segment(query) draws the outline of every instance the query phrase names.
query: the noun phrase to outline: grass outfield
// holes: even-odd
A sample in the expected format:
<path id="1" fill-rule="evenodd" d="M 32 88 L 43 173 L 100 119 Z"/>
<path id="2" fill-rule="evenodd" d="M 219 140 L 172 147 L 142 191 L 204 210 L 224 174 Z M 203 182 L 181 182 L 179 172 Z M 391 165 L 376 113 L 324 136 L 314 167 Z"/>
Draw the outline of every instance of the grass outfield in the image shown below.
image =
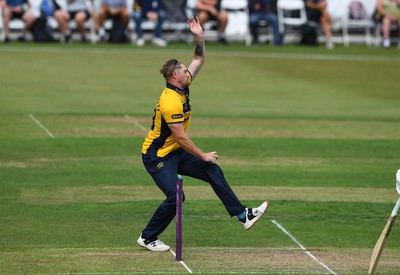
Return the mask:
<path id="1" fill-rule="evenodd" d="M 248 47 L 241 45 L 222 46 L 208 43 L 206 63 L 191 88 L 193 119 L 189 134 L 197 145 L 207 151 L 216 150 L 226 177 L 241 200 L 248 206 L 255 206 L 265 199 L 270 201 L 269 212 L 247 233 L 236 220 L 229 218 L 222 204 L 207 184 L 185 177 L 184 232 L 183 259 L 195 274 L 366 274 L 372 250 L 398 197 L 395 187 L 395 173 L 400 167 L 400 87 L 398 73 L 400 69 L 400 51 L 354 46 L 327 51 L 324 47 L 310 48 L 289 45 L 278 49 L 268 46 Z M 159 69 L 166 59 L 177 58 L 189 64 L 193 50 L 193 45 L 172 44 L 165 48 L 103 45 L 11 44 L 0 46 L 0 250 L 0 274 L 131 274 L 188 273 L 184 266 L 175 261 L 171 253 L 152 253 L 137 246 L 136 239 L 163 198 L 142 165 L 140 154 L 141 144 L 151 121 L 152 109 L 164 85 Z M 396 221 L 377 267 L 377 274 L 400 274 L 400 226 Z M 171 225 L 159 238 L 175 249 L 175 225 Z"/>

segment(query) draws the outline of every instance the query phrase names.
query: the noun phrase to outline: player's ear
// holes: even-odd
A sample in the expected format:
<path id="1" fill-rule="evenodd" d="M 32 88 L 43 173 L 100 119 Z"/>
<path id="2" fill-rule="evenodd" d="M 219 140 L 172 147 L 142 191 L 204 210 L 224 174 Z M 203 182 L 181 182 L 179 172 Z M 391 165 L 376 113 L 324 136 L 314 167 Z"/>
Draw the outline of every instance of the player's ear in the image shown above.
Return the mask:
<path id="1" fill-rule="evenodd" d="M 178 74 L 176 69 L 174 72 L 173 70 L 172 77 L 176 79 L 178 78 Z"/>

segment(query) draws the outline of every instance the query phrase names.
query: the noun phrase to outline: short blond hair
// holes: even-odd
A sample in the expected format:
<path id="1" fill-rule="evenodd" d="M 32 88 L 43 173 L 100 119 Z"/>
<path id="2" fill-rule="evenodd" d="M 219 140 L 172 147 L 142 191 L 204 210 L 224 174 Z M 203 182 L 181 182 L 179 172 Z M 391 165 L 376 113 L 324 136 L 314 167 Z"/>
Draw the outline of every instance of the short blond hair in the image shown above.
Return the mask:
<path id="1" fill-rule="evenodd" d="M 175 59 L 171 59 L 167 61 L 166 61 L 162 68 L 161 67 L 160 72 L 164 77 L 167 81 L 170 78 L 174 71 L 180 68 L 181 68 L 182 63 Z"/>

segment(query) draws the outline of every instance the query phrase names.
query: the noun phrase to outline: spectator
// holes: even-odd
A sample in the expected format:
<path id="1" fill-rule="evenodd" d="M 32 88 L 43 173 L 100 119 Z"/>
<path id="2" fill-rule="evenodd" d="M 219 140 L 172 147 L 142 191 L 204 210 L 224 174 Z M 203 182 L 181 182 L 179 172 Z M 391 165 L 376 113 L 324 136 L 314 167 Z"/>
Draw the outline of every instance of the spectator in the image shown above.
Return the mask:
<path id="1" fill-rule="evenodd" d="M 306 11 L 308 20 L 320 23 L 323 30 L 323 32 L 325 36 L 326 46 L 329 50 L 334 48 L 334 44 L 332 38 L 331 25 L 332 21 L 327 9 L 327 1 L 325 0 L 305 0 Z"/>
<path id="2" fill-rule="evenodd" d="M 113 19 L 113 21 L 117 20 L 121 20 L 123 27 L 127 29 L 129 22 L 129 13 L 127 8 L 127 4 L 126 0 L 101 0 L 101 4 L 97 22 L 97 26 L 96 28 L 101 41 L 105 41 L 105 30 L 103 26 L 104 21 L 109 18 Z"/>
<path id="3" fill-rule="evenodd" d="M 143 37 L 143 30 L 141 26 L 142 20 L 146 18 L 151 21 L 156 22 L 156 28 L 155 26 L 154 36 L 152 40 L 153 44 L 161 47 L 165 47 L 168 43 L 162 39 L 163 24 L 165 13 L 161 6 L 161 0 L 135 0 L 134 6 L 133 17 L 135 24 L 136 36 L 137 34 L 136 45 L 138 46 L 142 46 L 146 43 Z"/>
<path id="4" fill-rule="evenodd" d="M 282 36 L 279 29 L 278 18 L 276 14 L 276 0 L 248 0 L 250 32 L 251 32 L 253 43 L 258 44 L 259 42 L 259 36 L 258 32 L 260 27 L 259 23 L 264 20 L 268 23 L 272 25 L 274 36 L 274 45 L 279 47 L 282 43 Z"/>
<path id="5" fill-rule="evenodd" d="M 56 11 L 54 12 L 54 16 L 58 23 L 60 31 L 64 34 L 64 42 L 67 43 L 70 41 L 72 34 L 68 27 L 68 21 L 73 20 L 76 22 L 77 28 L 81 36 L 81 41 L 86 44 L 87 40 L 86 38 L 85 21 L 90 18 L 90 14 L 85 0 L 69 0 L 65 2 L 67 5 L 64 10 L 60 6 L 56 5 Z"/>
<path id="6" fill-rule="evenodd" d="M 227 11 L 221 9 L 221 0 L 197 0 L 196 4 L 197 14 L 199 18 L 201 26 L 206 22 L 210 20 L 214 20 L 218 21 L 219 27 L 218 41 L 223 44 L 228 44 L 225 34 L 225 30 L 228 22 L 228 15 Z"/>
<path id="7" fill-rule="evenodd" d="M 11 20 L 15 18 L 22 19 L 24 22 L 24 26 L 21 34 L 18 38 L 19 41 L 26 41 L 26 34 L 36 21 L 36 17 L 30 9 L 30 3 L 26 0 L 0 0 L 0 6 L 2 9 L 3 24 L 4 36 L 4 42 L 10 42 L 9 33 L 9 24 Z"/>
<path id="8" fill-rule="evenodd" d="M 393 23 L 397 23 L 400 33 L 400 0 L 378 0 L 377 3 L 377 11 L 381 17 L 382 21 L 383 41 L 383 47 L 385 48 L 389 48 L 390 46 L 390 36 L 391 24 Z M 400 40 L 398 43 L 398 48 L 400 48 Z"/>

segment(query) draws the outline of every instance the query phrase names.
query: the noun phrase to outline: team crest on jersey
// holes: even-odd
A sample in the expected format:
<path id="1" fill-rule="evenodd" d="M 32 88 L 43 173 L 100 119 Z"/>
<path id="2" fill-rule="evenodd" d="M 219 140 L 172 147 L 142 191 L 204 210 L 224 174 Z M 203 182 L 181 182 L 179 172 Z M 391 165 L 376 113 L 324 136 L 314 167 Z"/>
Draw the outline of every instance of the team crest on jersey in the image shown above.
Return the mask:
<path id="1" fill-rule="evenodd" d="M 161 169 L 164 165 L 163 162 L 159 162 L 157 165 L 157 169 Z"/>
<path id="2" fill-rule="evenodd" d="M 178 119 L 183 118 L 183 115 L 181 114 L 174 114 L 170 117 L 173 119 Z"/>

